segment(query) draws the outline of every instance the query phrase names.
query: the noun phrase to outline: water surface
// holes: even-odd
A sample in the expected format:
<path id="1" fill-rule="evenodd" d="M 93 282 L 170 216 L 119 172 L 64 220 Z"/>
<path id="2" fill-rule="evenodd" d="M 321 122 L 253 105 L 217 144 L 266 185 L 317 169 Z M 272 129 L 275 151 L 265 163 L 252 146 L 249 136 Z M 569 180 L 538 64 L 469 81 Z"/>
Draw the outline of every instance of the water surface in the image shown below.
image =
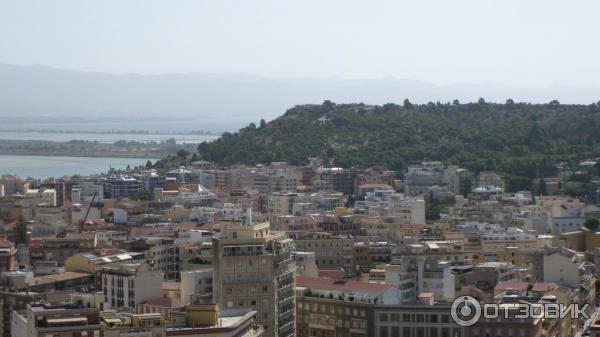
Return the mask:
<path id="1" fill-rule="evenodd" d="M 132 167 L 139 165 L 145 165 L 148 159 L 134 158 L 117 158 L 95 157 L 71 157 L 49 156 L 22 156 L 0 155 L 0 174 L 5 174 L 10 173 L 15 174 L 23 178 L 30 177 L 38 178 L 59 177 L 76 174 L 83 175 L 89 175 L 103 173 L 107 172 L 111 168 L 124 169 L 129 165 Z M 157 159 L 150 159 L 153 163 Z"/>

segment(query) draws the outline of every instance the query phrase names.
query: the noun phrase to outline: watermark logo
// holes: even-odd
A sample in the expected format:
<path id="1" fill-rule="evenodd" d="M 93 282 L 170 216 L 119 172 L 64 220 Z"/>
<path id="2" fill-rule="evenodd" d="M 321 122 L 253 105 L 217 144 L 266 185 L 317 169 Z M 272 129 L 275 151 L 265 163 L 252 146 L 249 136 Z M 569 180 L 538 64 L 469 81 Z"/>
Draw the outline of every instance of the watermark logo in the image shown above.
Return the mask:
<path id="1" fill-rule="evenodd" d="M 481 317 L 482 312 L 482 308 L 479 302 L 474 298 L 470 296 L 463 296 L 458 298 L 452 303 L 451 310 L 451 315 L 454 322 L 462 326 L 468 327 L 473 325 L 477 323 Z"/>
<path id="2" fill-rule="evenodd" d="M 509 319 L 536 319 L 540 318 L 549 319 L 563 319 L 568 317 L 572 319 L 589 319 L 587 312 L 588 304 L 581 306 L 574 304 L 567 305 L 554 303 L 527 303 L 523 302 L 482 304 L 474 298 L 470 296 L 461 296 L 452 303 L 451 310 L 451 316 L 454 322 L 462 326 L 467 327 L 471 326 L 477 323 L 482 317 L 486 319 L 496 319 L 500 318 Z"/>

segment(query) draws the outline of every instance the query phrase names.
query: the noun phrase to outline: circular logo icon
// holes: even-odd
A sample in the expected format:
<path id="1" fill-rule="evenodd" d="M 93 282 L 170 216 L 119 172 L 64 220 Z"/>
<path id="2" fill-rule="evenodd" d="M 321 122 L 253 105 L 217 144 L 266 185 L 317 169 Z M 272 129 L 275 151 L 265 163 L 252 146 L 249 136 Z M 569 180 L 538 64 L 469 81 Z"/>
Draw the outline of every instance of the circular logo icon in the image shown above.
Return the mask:
<path id="1" fill-rule="evenodd" d="M 451 315 L 454 322 L 462 326 L 466 327 L 471 326 L 477 323 L 481 317 L 482 309 L 480 303 L 474 298 L 470 296 L 462 296 L 454 300 L 451 307 Z"/>

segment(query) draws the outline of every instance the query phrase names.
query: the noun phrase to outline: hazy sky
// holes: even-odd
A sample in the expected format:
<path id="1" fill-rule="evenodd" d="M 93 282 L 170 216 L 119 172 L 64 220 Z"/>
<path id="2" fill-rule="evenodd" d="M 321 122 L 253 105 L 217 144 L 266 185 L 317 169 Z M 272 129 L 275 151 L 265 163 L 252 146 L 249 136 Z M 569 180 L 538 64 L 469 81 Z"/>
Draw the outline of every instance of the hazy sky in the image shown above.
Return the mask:
<path id="1" fill-rule="evenodd" d="M 16 64 L 41 64 L 70 69 L 110 72 L 162 73 L 167 72 L 242 72 L 274 77 L 315 77 L 376 78 L 388 76 L 443 83 L 492 81 L 501 83 L 543 86 L 553 84 L 600 84 L 600 1 L 556 0 L 483 0 L 395 1 L 307 0 L 240 1 L 126 0 L 69 1 L 57 0 L 0 0 L 0 62 Z"/>

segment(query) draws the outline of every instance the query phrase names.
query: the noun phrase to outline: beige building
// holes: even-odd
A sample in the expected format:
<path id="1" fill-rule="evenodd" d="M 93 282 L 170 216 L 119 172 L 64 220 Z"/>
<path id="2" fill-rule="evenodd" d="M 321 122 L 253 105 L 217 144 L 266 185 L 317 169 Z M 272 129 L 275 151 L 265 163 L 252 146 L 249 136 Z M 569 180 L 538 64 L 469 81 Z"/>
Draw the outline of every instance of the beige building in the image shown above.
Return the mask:
<path id="1" fill-rule="evenodd" d="M 221 223 L 222 228 L 220 236 L 213 238 L 214 266 L 213 290 L 215 303 L 225 310 L 242 309 L 251 309 L 257 311 L 256 322 L 264 327 L 266 336 L 295 336 L 295 298 L 294 294 L 295 280 L 295 264 L 292 255 L 293 242 L 282 232 L 271 232 L 269 223 L 247 224 L 239 222 Z"/>

